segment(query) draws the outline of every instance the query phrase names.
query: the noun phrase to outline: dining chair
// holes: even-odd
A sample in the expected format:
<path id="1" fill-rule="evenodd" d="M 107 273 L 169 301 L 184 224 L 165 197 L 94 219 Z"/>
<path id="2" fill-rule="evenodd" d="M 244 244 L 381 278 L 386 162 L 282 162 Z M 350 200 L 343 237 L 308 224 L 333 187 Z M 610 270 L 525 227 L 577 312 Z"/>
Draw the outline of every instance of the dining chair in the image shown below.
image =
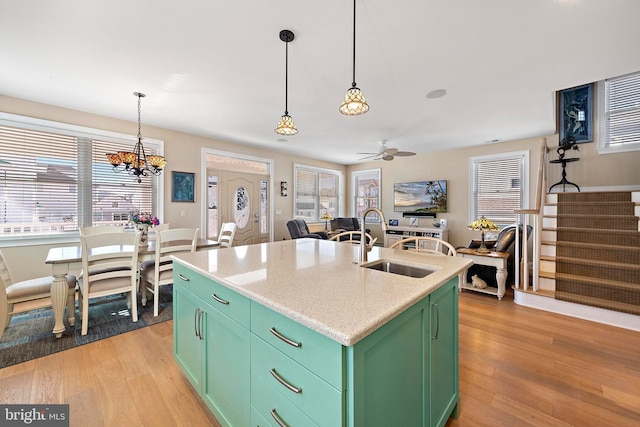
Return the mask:
<path id="1" fill-rule="evenodd" d="M 331 240 L 346 243 L 360 244 L 361 231 L 344 231 L 333 235 L 328 239 Z M 368 247 L 372 247 L 375 243 L 377 241 L 377 237 L 373 238 L 369 233 L 365 233 L 366 242 Z"/>
<path id="2" fill-rule="evenodd" d="M 82 335 L 86 335 L 88 330 L 89 316 L 89 302 L 91 298 L 116 294 L 125 293 L 127 297 L 127 306 L 130 310 L 133 322 L 138 322 L 137 301 L 137 294 L 138 252 L 140 240 L 140 233 L 129 233 L 115 232 L 80 236 L 82 248 L 82 272 L 78 280 L 80 294 L 79 303 L 82 325 Z"/>
<path id="3" fill-rule="evenodd" d="M 13 314 L 24 312 L 45 307 L 51 307 L 51 299 L 50 290 L 53 279 L 52 276 L 30 279 L 14 283 L 12 277 L 9 267 L 1 251 L 0 252 L 0 339 L 5 329 L 10 323 Z M 68 292 L 67 295 L 67 304 L 68 316 L 72 326 L 75 316 L 75 297 L 76 277 L 73 275 L 67 275 Z"/>
<path id="4" fill-rule="evenodd" d="M 439 255 L 457 256 L 457 253 L 455 247 L 444 240 L 432 237 L 422 236 L 413 236 L 401 240 L 395 243 L 388 248 L 393 249 L 398 249 L 407 250 L 420 253 L 429 253 Z"/>
<path id="5" fill-rule="evenodd" d="M 173 273 L 171 255 L 183 252 L 196 252 L 199 228 L 177 228 L 163 231 L 156 233 L 156 244 L 154 260 L 145 261 L 141 263 L 140 271 L 141 293 L 141 302 L 144 307 L 147 303 L 147 292 L 151 292 L 154 296 L 154 317 L 158 316 L 159 306 L 159 288 L 161 286 L 173 283 Z"/>
<path id="6" fill-rule="evenodd" d="M 80 235 L 90 235 L 107 233 L 120 232 L 124 232 L 124 227 L 120 226 L 104 225 L 98 225 L 94 226 L 80 227 Z"/>
<path id="7" fill-rule="evenodd" d="M 218 237 L 218 242 L 220 243 L 220 247 L 224 248 L 232 246 L 237 227 L 236 223 L 228 222 L 222 224 L 220 233 Z"/>

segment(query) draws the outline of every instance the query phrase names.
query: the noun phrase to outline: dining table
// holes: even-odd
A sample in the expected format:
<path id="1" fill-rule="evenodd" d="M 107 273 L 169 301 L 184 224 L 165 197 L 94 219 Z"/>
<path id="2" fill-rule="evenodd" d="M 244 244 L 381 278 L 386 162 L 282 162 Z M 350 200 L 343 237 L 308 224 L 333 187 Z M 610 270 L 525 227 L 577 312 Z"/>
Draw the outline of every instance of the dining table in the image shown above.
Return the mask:
<path id="1" fill-rule="evenodd" d="M 81 245 L 73 245 L 62 247 L 54 247 L 49 250 L 45 263 L 51 265 L 53 278 L 50 293 L 55 323 L 52 331 L 56 338 L 60 338 L 66 328 L 63 320 L 68 292 L 68 286 L 66 278 L 70 271 L 79 271 L 82 267 L 82 256 Z M 156 244 L 156 240 L 149 240 L 147 244 L 139 246 L 138 258 L 140 262 L 144 261 L 153 260 L 155 256 Z M 197 250 L 201 250 L 214 249 L 220 247 L 219 242 L 213 240 L 198 238 L 197 246 Z M 75 326 L 75 313 L 71 312 L 66 314 L 69 326 Z M 168 244 L 181 244 L 180 240 Z M 97 248 L 101 250 L 105 250 L 105 248 Z M 113 251 L 118 251 L 114 247 Z"/>

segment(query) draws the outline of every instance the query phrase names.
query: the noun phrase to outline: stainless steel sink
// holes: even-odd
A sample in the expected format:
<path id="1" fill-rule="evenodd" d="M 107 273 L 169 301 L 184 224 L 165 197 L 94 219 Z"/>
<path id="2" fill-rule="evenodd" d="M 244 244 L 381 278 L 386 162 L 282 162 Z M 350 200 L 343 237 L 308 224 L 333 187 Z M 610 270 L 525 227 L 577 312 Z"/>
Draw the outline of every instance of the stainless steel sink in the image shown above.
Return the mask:
<path id="1" fill-rule="evenodd" d="M 414 278 L 423 278 L 436 271 L 428 268 L 413 266 L 385 260 L 379 260 L 367 264 L 363 264 L 361 267 L 376 270 L 401 275 Z"/>

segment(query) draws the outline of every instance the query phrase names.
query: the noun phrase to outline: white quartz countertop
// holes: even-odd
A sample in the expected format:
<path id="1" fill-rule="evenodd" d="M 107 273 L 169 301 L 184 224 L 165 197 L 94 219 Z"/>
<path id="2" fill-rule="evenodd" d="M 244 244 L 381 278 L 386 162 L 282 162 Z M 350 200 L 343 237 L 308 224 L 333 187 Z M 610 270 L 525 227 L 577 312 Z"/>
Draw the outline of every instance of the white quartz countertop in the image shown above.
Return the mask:
<path id="1" fill-rule="evenodd" d="M 188 253 L 174 256 L 176 261 L 281 314 L 346 346 L 353 345 L 460 273 L 473 263 L 465 258 L 421 254 L 375 247 L 368 254 L 368 263 L 379 259 L 392 260 L 405 264 L 419 265 L 438 270 L 423 278 L 414 278 L 360 267 L 359 258 L 360 245 L 315 239 L 298 239 Z"/>

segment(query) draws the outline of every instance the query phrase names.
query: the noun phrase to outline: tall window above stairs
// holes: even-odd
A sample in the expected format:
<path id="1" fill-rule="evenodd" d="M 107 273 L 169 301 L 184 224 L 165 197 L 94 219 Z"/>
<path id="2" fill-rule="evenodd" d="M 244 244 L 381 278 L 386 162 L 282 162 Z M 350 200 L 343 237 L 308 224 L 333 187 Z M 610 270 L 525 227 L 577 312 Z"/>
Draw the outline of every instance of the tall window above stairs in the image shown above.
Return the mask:
<path id="1" fill-rule="evenodd" d="M 600 112 L 599 116 L 600 134 L 598 138 L 599 149 L 600 153 L 631 151 L 640 150 L 640 72 L 608 79 L 598 83 Z"/>

